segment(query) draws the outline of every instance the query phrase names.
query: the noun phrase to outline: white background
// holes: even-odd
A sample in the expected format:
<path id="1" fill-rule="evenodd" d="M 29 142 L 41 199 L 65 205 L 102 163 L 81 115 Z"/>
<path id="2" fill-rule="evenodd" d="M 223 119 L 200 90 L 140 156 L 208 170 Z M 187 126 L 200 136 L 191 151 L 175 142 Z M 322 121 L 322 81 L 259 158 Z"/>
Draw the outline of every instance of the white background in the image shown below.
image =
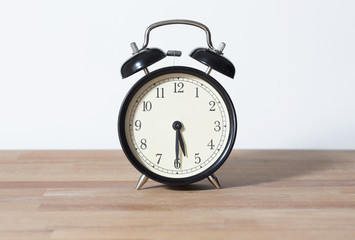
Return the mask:
<path id="1" fill-rule="evenodd" d="M 232 80 L 214 72 L 211 74 L 224 85 L 234 101 L 238 116 L 238 135 L 235 147 L 241 149 L 251 148 L 272 149 L 355 149 L 355 1 L 329 1 L 302 0 L 294 1 L 237 1 L 181 0 L 177 1 L 152 0 L 148 1 L 0 1 L 0 149 L 119 149 L 116 123 L 120 104 L 130 86 L 142 76 L 142 72 L 122 81 L 119 68 L 131 54 L 129 43 L 135 41 L 141 47 L 145 29 L 152 23 L 163 20 L 179 18 L 196 20 L 208 26 L 212 34 L 212 41 L 217 47 L 220 41 L 226 42 L 225 56 L 235 64 L 237 71 L 236 78 Z M 206 46 L 204 32 L 196 27 L 175 25 L 153 30 L 149 47 L 158 47 L 164 50 L 174 49 L 183 50 L 183 58 L 167 58 L 149 70 L 170 65 L 189 65 L 205 70 L 204 66 L 187 57 L 192 48 Z"/>

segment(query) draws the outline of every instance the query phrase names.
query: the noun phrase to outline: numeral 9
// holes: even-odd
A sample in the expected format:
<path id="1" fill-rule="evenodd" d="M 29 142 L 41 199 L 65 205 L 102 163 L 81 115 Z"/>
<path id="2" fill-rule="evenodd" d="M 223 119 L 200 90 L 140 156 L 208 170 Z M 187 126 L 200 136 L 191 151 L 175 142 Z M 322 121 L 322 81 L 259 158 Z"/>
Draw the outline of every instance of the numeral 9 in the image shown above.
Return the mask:
<path id="1" fill-rule="evenodd" d="M 139 131 L 141 128 L 141 121 L 140 120 L 136 120 L 134 124 L 136 128 L 134 129 L 137 131 Z"/>

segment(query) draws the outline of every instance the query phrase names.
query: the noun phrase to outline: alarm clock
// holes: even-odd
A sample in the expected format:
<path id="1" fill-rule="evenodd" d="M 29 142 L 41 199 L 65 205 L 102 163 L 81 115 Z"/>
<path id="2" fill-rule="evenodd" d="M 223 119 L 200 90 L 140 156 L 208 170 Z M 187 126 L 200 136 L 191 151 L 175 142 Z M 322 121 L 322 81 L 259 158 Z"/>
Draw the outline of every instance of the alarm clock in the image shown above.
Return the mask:
<path id="1" fill-rule="evenodd" d="M 143 69 L 145 75 L 133 85 L 122 102 L 118 118 L 118 134 L 122 149 L 130 163 L 142 174 L 138 181 L 136 188 L 138 190 L 150 179 L 169 185 L 179 185 L 190 184 L 206 178 L 217 188 L 221 187 L 215 173 L 225 162 L 233 148 L 237 132 L 237 122 L 236 113 L 231 99 L 226 91 L 219 82 L 209 74 L 214 70 L 233 79 L 236 72 L 233 64 L 223 56 L 224 43 L 217 49 L 213 47 L 209 29 L 204 25 L 198 22 L 189 20 L 168 20 L 155 23 L 149 26 L 145 33 L 143 46 L 139 50 L 136 43 L 130 43 L 134 54 L 123 65 L 121 69 L 122 78 L 126 78 Z M 148 48 L 150 32 L 155 28 L 174 24 L 183 24 L 201 28 L 206 34 L 207 47 L 194 49 L 189 56 L 208 67 L 205 71 L 187 66 L 169 66 L 149 72 L 148 67 L 168 56 L 181 57 L 181 51 L 169 51 L 165 52 L 157 48 Z"/>

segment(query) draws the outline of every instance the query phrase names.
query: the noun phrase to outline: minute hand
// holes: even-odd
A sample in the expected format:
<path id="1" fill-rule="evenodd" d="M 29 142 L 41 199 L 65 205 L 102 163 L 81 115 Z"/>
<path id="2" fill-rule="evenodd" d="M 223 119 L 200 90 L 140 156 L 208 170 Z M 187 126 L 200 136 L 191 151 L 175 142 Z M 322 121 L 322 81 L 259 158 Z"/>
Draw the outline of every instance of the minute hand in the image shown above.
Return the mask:
<path id="1" fill-rule="evenodd" d="M 180 130 L 182 129 L 182 123 L 179 121 L 175 121 L 172 126 L 173 128 L 176 132 L 175 147 L 176 159 L 178 159 L 179 148 L 179 144 L 180 146 L 185 157 L 185 149 L 183 140 L 181 134 Z"/>

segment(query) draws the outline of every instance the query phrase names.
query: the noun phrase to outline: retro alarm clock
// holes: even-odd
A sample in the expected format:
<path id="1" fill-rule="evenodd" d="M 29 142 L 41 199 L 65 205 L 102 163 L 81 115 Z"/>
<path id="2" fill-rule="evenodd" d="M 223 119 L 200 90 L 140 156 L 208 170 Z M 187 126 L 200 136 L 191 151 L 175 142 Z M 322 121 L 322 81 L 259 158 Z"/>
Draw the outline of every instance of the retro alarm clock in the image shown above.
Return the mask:
<path id="1" fill-rule="evenodd" d="M 189 20 L 168 20 L 152 24 L 146 29 L 143 46 L 139 50 L 135 43 L 130 43 L 134 54 L 123 65 L 121 69 L 122 78 L 126 78 L 139 71 L 143 70 L 145 74 L 128 92 L 120 108 L 118 119 L 118 134 L 121 146 L 126 156 L 133 166 L 142 174 L 138 181 L 136 188 L 138 190 L 150 179 L 169 185 L 181 185 L 193 183 L 206 178 L 217 188 L 221 187 L 215 173 L 227 159 L 234 146 L 237 130 L 237 120 L 235 110 L 231 99 L 219 82 L 210 75 L 212 69 L 231 78 L 235 75 L 234 65 L 221 54 L 226 44 L 221 43 L 219 49 L 213 48 L 210 31 L 206 26 L 198 22 Z M 207 48 L 195 48 L 189 56 L 207 66 L 207 70 L 203 71 L 187 66 L 169 66 L 149 72 L 148 67 L 168 56 L 181 56 L 181 51 L 169 51 L 165 52 L 157 48 L 148 48 L 150 32 L 155 28 L 173 24 L 182 24 L 189 25 L 203 29 L 206 34 Z"/>

